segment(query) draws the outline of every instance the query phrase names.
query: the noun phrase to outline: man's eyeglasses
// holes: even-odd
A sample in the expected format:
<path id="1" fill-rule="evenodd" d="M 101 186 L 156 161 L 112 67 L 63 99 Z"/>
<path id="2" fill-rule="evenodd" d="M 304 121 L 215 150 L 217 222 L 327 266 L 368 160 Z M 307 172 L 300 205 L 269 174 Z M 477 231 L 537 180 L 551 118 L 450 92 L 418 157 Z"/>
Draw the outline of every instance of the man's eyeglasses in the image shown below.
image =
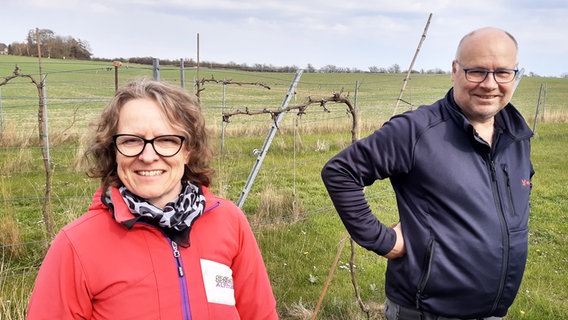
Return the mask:
<path id="1" fill-rule="evenodd" d="M 493 73 L 493 77 L 496 82 L 501 84 L 508 83 L 514 80 L 518 72 L 518 69 L 502 68 L 503 69 L 490 70 L 482 68 L 462 68 L 463 72 L 464 70 L 466 80 L 475 83 L 481 83 L 485 81 L 489 73 Z"/>
<path id="2" fill-rule="evenodd" d="M 146 139 L 136 135 L 128 134 L 118 134 L 113 136 L 114 145 L 121 154 L 127 157 L 132 157 L 139 156 L 144 150 L 147 144 L 151 144 L 157 155 L 164 157 L 171 157 L 177 154 L 181 150 L 185 137 L 177 135 L 166 135 L 158 136 L 152 139 Z"/>

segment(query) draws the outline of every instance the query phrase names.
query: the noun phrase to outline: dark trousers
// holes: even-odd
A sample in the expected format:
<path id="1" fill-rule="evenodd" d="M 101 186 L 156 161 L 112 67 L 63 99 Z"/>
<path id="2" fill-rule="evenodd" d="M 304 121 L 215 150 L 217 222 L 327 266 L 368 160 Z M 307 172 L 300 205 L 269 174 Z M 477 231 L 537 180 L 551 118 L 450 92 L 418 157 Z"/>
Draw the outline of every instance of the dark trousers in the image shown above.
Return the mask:
<path id="1" fill-rule="evenodd" d="M 500 317 L 489 317 L 473 319 L 469 319 L 449 318 L 426 312 L 398 305 L 387 298 L 385 304 L 385 315 L 388 320 L 498 320 L 503 319 Z"/>

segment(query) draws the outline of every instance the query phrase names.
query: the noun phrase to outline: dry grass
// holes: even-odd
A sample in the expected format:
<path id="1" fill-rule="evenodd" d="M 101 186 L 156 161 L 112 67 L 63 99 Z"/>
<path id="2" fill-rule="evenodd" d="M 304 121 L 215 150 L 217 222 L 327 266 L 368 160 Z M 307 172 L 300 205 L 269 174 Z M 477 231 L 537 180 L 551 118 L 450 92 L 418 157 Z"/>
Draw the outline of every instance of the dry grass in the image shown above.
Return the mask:
<path id="1" fill-rule="evenodd" d="M 0 254 L 9 256 L 12 259 L 17 259 L 21 258 L 24 253 L 23 247 L 17 244 L 22 243 L 20 231 L 16 222 L 11 214 L 2 214 L 0 217 L 0 244 L 3 244 L 0 248 Z M 3 210 L 3 212 L 9 213 L 14 211 L 13 209 Z"/>
<path id="2" fill-rule="evenodd" d="M 19 258 L 24 252 L 23 247 L 14 244 L 22 243 L 20 232 L 20 229 L 14 219 L 14 213 L 18 211 L 12 206 L 10 202 L 4 201 L 2 203 L 2 211 L 0 211 L 0 238 L 1 252 L 3 256 L 7 254 L 13 258 Z M 8 188 L 9 184 L 5 182 L 6 178 L 2 176 L 0 179 L 1 182 L 0 187 L 0 193 L 3 199 L 8 199 L 11 192 Z"/>
<path id="3" fill-rule="evenodd" d="M 256 225 L 261 224 L 263 225 L 268 223 L 272 226 L 277 226 L 284 222 L 287 223 L 292 223 L 298 220 L 302 211 L 301 201 L 294 194 L 292 190 L 286 189 L 278 189 L 273 185 L 269 185 L 262 189 L 260 196 L 260 202 L 257 212 L 250 217 L 251 223 Z"/>
<path id="4" fill-rule="evenodd" d="M 301 300 L 298 301 L 293 303 L 292 302 L 291 306 L 287 309 L 287 313 L 290 318 L 293 319 L 305 320 L 312 319 L 314 312 L 310 306 L 306 306 L 305 303 Z"/>
<path id="5" fill-rule="evenodd" d="M 21 148 L 25 148 L 31 145 L 37 145 L 37 141 L 38 137 L 37 133 L 37 129 L 29 130 L 22 130 L 18 123 L 14 120 L 10 121 L 3 121 L 0 134 L 0 147 L 7 148 L 17 147 Z"/>
<path id="6" fill-rule="evenodd" d="M 554 110 L 545 114 L 544 113 L 544 117 L 539 116 L 539 120 L 543 122 L 550 123 L 568 123 L 568 113 L 562 110 Z M 533 120 L 534 122 L 534 117 Z"/>
<path id="7" fill-rule="evenodd" d="M 0 320 L 21 320 L 26 319 L 27 304 L 29 300 L 29 292 L 24 289 L 28 286 L 26 283 L 27 272 L 20 270 L 11 270 L 4 261 L 4 256 L 2 256 L 2 260 L 0 260 L 0 273 L 3 277 L 0 277 L 0 293 L 4 293 L 0 297 Z"/>
<path id="8" fill-rule="evenodd" d="M 312 307 L 308 305 L 301 299 L 298 301 L 293 303 L 288 307 L 286 307 L 286 313 L 281 319 L 296 320 L 308 320 L 313 319 L 315 314 L 316 319 L 323 319 L 321 315 L 315 313 Z M 369 320 L 382 320 L 386 319 L 384 315 L 384 306 L 383 304 L 371 302 L 366 305 L 367 309 L 367 313 L 359 309 L 353 308 L 353 313 L 341 318 L 332 318 L 334 319 Z M 333 302 L 338 303 L 338 300 Z"/>
<path id="9" fill-rule="evenodd" d="M 20 149 L 15 149 L 12 153 L 10 157 L 6 157 L 0 164 L 0 170 L 4 175 L 8 176 L 19 173 L 28 172 L 34 169 L 34 150 L 29 148 Z"/>
<path id="10" fill-rule="evenodd" d="M 20 232 L 16 222 L 12 215 L 2 215 L 0 218 L 0 244 L 2 244 L 2 253 L 7 254 L 11 257 L 16 259 L 21 257 L 24 252 L 23 247 L 16 244 L 22 243 Z M 4 212 L 13 212 L 16 210 L 4 210 Z"/>

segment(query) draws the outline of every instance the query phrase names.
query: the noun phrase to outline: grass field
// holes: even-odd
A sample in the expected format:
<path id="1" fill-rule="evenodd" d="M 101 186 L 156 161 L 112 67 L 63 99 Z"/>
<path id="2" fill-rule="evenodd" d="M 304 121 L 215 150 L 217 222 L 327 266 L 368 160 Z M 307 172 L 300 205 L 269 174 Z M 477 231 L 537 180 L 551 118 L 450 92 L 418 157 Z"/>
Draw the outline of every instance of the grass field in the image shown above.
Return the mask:
<path id="1" fill-rule="evenodd" d="M 345 233 L 318 176 L 322 165 L 333 155 L 350 143 L 350 120 L 343 105 L 327 104 L 328 112 L 315 103 L 300 118 L 291 112 L 285 116 L 243 208 L 252 224 L 267 266 L 282 319 L 311 319 L 317 303 L 326 289 L 317 319 L 367 319 L 356 301 L 349 268 L 351 250 L 349 242 L 345 244 L 328 287 L 326 281 Z M 541 86 L 545 85 L 546 94 L 539 97 L 547 103 L 540 107 L 532 153 L 535 169 L 531 205 L 529 257 L 522 287 L 507 319 L 568 319 L 568 171 L 568 79 L 524 77 L 512 100 L 533 127 Z M 48 242 L 41 216 L 42 198 L 45 179 L 37 135 L 37 90 L 25 79 L 16 78 L 0 88 L 0 244 L 2 256 L 0 263 L 0 320 L 24 319 L 26 306 L 36 273 Z M 108 63 L 47 60 L 44 65 L 49 111 L 53 199 L 51 203 L 57 229 L 85 211 L 98 182 L 86 178 L 79 160 L 85 143 L 89 125 L 114 92 L 114 71 Z M 222 111 L 278 109 L 294 75 L 202 69 L 199 78 L 227 80 L 226 86 L 213 82 L 205 83 L 201 99 L 210 128 L 214 135 L 216 179 L 212 191 L 237 202 L 256 157 L 251 151 L 262 146 L 272 122 L 269 115 L 232 117 L 229 125 L 221 122 Z M 319 99 L 340 91 L 356 102 L 361 120 L 361 137 L 369 134 L 391 116 L 405 75 L 398 74 L 303 74 L 291 105 L 305 104 L 307 97 Z M 381 319 L 381 305 L 384 299 L 384 275 L 386 260 L 355 246 L 355 274 L 362 301 L 370 309 L 370 319 Z M 421 104 L 431 103 L 444 95 L 451 84 L 448 75 L 413 75 L 403 97 L 404 101 L 396 112 L 402 112 Z M 366 190 L 376 215 L 387 224 L 397 220 L 394 196 L 387 181 L 379 181 Z M 13 71 L 16 62 L 24 72 L 37 76 L 37 60 L 0 55 L 0 82 Z M 119 69 L 119 83 L 136 78 L 152 76 L 152 70 L 145 66 L 133 65 Z M 162 67 L 161 80 L 179 84 L 179 69 Z M 187 89 L 197 77 L 196 69 L 186 70 Z M 271 89 L 257 85 L 244 83 L 262 83 Z"/>

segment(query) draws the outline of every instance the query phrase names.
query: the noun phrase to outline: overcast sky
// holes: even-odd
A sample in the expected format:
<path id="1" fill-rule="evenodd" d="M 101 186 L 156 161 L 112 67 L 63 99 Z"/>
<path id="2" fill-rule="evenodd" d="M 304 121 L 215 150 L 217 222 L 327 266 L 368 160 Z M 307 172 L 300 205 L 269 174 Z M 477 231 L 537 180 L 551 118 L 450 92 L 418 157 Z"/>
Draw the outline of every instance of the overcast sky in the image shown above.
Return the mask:
<path id="1" fill-rule="evenodd" d="M 197 33 L 200 38 L 200 60 L 224 63 L 269 64 L 276 66 L 296 66 L 304 68 L 309 64 L 317 68 L 330 65 L 368 70 L 370 66 L 389 67 L 397 63 L 404 71 L 409 67 L 431 12 L 432 19 L 424 42 L 414 66 L 416 70 L 440 69 L 449 71 L 458 41 L 469 31 L 486 26 L 495 26 L 511 32 L 518 40 L 520 47 L 519 60 L 526 73 L 532 72 L 544 76 L 560 76 L 568 73 L 568 0 L 469 0 L 463 1 L 439 0 L 158 0 L 0 0 L 0 43 L 25 42 L 28 31 L 35 28 L 50 29 L 58 36 L 69 36 L 88 42 L 94 57 L 108 58 L 151 57 L 162 59 L 197 58 Z"/>

